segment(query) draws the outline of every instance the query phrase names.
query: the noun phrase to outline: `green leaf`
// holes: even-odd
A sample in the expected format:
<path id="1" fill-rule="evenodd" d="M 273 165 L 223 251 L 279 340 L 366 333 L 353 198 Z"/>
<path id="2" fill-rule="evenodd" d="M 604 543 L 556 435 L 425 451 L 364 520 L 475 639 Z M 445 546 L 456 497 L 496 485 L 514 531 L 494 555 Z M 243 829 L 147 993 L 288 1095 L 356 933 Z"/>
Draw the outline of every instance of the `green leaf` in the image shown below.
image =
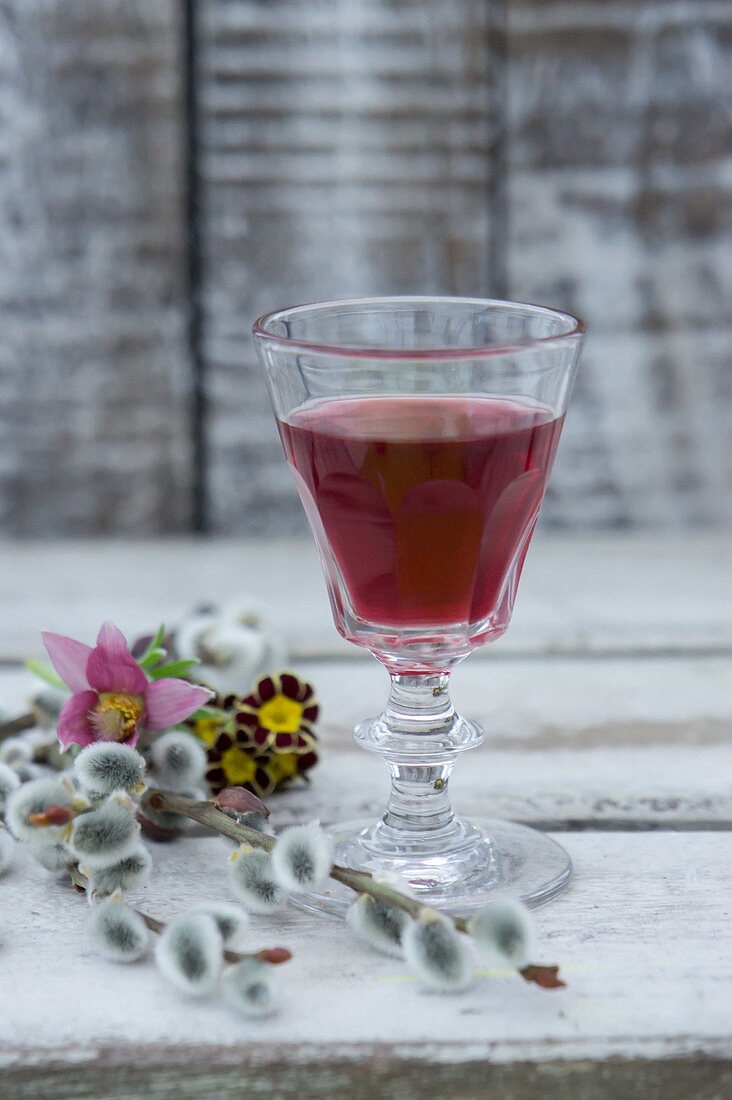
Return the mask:
<path id="1" fill-rule="evenodd" d="M 211 718 L 215 718 L 223 720 L 229 717 L 227 712 L 213 706 L 204 706 L 190 716 L 189 721 L 196 721 Z"/>
<path id="2" fill-rule="evenodd" d="M 150 651 L 144 659 L 138 662 L 140 667 L 149 671 L 158 664 L 158 662 L 167 656 L 167 651 L 162 648 L 157 648 Z"/>
<path id="3" fill-rule="evenodd" d="M 201 663 L 197 658 L 191 659 L 184 659 L 172 662 L 166 665 L 162 665 L 150 670 L 150 675 L 153 680 L 170 677 L 181 677 L 185 678 L 191 671 L 196 666 Z"/>
<path id="4" fill-rule="evenodd" d="M 165 635 L 165 625 L 161 623 L 156 634 L 138 663 L 143 668 L 149 668 L 157 663 L 167 655 L 165 650 L 161 647 L 163 639 Z"/>
<path id="5" fill-rule="evenodd" d="M 25 667 L 32 673 L 52 686 L 65 691 L 69 690 L 67 686 L 50 665 L 38 659 L 28 659 L 25 663 Z"/>

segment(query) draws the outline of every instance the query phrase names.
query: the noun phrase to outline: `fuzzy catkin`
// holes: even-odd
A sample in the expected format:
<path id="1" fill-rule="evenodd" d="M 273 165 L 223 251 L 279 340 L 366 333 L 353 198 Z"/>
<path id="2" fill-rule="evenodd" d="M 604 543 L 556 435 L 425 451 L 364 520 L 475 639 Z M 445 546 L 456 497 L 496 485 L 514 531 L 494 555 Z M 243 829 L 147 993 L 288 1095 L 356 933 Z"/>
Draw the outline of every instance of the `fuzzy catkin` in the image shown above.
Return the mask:
<path id="1" fill-rule="evenodd" d="M 294 892 L 302 892 L 320 889 L 327 880 L 331 866 L 332 856 L 332 844 L 330 839 L 317 824 L 287 828 L 278 838 L 271 855 L 271 865 L 273 874 L 286 890 Z"/>
<path id="2" fill-rule="evenodd" d="M 21 781 L 15 770 L 9 765 L 4 763 L 0 763 L 0 816 L 4 813 L 7 800 L 11 793 L 16 790 L 20 786 Z"/>
<path id="3" fill-rule="evenodd" d="M 456 992 L 467 988 L 472 979 L 473 967 L 469 945 L 466 937 L 457 932 L 452 921 L 433 910 L 426 909 L 406 927 L 403 937 L 404 955 L 421 984 L 426 988 L 441 992 Z"/>
<path id="4" fill-rule="evenodd" d="M 412 918 L 407 912 L 382 900 L 362 894 L 349 907 L 346 917 L 348 925 L 359 937 L 382 953 L 397 957 L 403 957 L 403 935 Z"/>
<path id="5" fill-rule="evenodd" d="M 155 773 L 155 781 L 162 787 L 178 792 L 200 783 L 205 772 L 207 761 L 204 749 L 193 736 L 184 732 L 173 730 L 156 739 L 152 747 L 151 756 Z"/>
<path id="6" fill-rule="evenodd" d="M 193 913 L 203 913 L 213 918 L 222 937 L 224 944 L 228 945 L 241 936 L 247 928 L 249 923 L 249 916 L 241 907 L 227 902 L 212 901 L 198 903 L 189 911 Z"/>
<path id="7" fill-rule="evenodd" d="M 39 844 L 35 842 L 31 842 L 28 847 L 29 855 L 47 871 L 54 873 L 66 872 L 77 860 L 64 844 Z"/>
<path id="8" fill-rule="evenodd" d="M 4 829 L 0 827 L 0 875 L 4 874 L 11 866 L 14 860 L 15 854 L 15 843 L 9 833 Z"/>
<path id="9" fill-rule="evenodd" d="M 158 940 L 155 955 L 158 968 L 169 981 L 182 991 L 197 996 L 203 995 L 211 991 L 218 981 L 223 961 L 223 941 L 215 921 L 211 916 L 200 912 L 185 914 L 170 923 Z"/>
<path id="10" fill-rule="evenodd" d="M 149 875 L 152 868 L 152 858 L 148 850 L 144 846 L 140 845 L 126 857 L 112 864 L 94 869 L 82 866 L 84 873 L 88 873 L 91 891 L 99 897 L 106 897 L 118 890 L 123 891 L 133 889 L 144 881 Z"/>
<path id="11" fill-rule="evenodd" d="M 223 993 L 230 1005 L 243 1015 L 254 1017 L 270 1015 L 279 1008 L 280 994 L 280 980 L 272 965 L 257 959 L 247 959 L 227 970 L 222 983 Z"/>
<path id="12" fill-rule="evenodd" d="M 77 757 L 74 763 L 74 770 L 84 789 L 93 792 L 94 800 L 119 789 L 129 792 L 138 791 L 144 782 L 146 768 L 144 758 L 134 749 L 127 745 L 111 742 L 97 742 L 84 748 Z"/>
<path id="13" fill-rule="evenodd" d="M 135 817 L 135 806 L 130 799 L 123 795 L 112 795 L 99 807 L 74 819 L 69 844 L 80 859 L 91 867 L 105 867 L 126 857 L 136 846 L 140 828 Z"/>
<path id="14" fill-rule="evenodd" d="M 520 970 L 531 962 L 536 938 L 533 920 L 527 907 L 515 899 L 500 899 L 490 904 L 470 919 L 469 930 L 483 959 L 493 966 L 506 966 Z"/>
<path id="15" fill-rule="evenodd" d="M 91 941 L 103 956 L 113 961 L 124 962 L 131 962 L 141 957 L 148 945 L 149 935 L 143 919 L 140 915 L 130 908 L 119 898 L 115 896 L 95 905 L 87 923 L 87 933 Z"/>
<path id="16" fill-rule="evenodd" d="M 33 755 L 33 751 L 31 746 L 27 741 L 20 737 L 11 737 L 0 743 L 0 762 L 14 768 L 31 762 Z"/>
<path id="17" fill-rule="evenodd" d="M 256 849 L 244 849 L 237 853 L 231 866 L 231 886 L 246 909 L 254 913 L 271 913 L 283 908 L 287 901 L 288 894 L 273 874 L 269 853 Z"/>

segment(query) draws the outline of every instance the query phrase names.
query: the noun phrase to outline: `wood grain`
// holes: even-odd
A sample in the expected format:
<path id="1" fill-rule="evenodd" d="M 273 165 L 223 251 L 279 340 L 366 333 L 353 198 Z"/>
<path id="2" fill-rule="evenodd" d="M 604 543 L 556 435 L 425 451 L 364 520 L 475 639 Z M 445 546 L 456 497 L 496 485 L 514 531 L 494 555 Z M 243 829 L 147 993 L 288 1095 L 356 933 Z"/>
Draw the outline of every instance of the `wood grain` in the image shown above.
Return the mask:
<path id="1" fill-rule="evenodd" d="M 0 307 L 4 324 L 0 357 L 0 529 L 5 534 L 32 535 L 181 530 L 189 524 L 189 469 L 188 380 L 184 337 L 185 299 L 181 273 L 184 238 L 182 211 L 182 132 L 179 9 L 174 0 L 101 0 L 81 4 L 66 0 L 7 0 L 0 7 L 0 84 L 3 110 L 0 125 Z"/>
<path id="2" fill-rule="evenodd" d="M 727 427 L 730 396 L 729 357 L 732 340 L 732 187 L 730 183 L 732 20 L 729 7 L 711 3 L 610 2 L 577 4 L 560 0 L 509 0 L 509 282 L 511 295 L 571 309 L 586 320 L 590 336 L 546 505 L 547 517 L 568 525 L 687 525 L 732 521 L 732 445 Z"/>
<path id="3" fill-rule="evenodd" d="M 278 443 L 261 374 L 248 335 L 254 316 L 281 305 L 326 298 L 410 292 L 488 294 L 498 276 L 502 213 L 494 205 L 502 163 L 494 154 L 500 135 L 503 72 L 494 21 L 501 5 L 491 0 L 463 0 L 447 5 L 440 0 L 404 7 L 389 2 L 333 4 L 277 0 L 264 6 L 251 0 L 205 0 L 200 6 L 201 191 L 205 214 L 203 233 L 205 350 L 210 389 L 211 507 L 216 531 L 303 530 L 304 523 Z"/>

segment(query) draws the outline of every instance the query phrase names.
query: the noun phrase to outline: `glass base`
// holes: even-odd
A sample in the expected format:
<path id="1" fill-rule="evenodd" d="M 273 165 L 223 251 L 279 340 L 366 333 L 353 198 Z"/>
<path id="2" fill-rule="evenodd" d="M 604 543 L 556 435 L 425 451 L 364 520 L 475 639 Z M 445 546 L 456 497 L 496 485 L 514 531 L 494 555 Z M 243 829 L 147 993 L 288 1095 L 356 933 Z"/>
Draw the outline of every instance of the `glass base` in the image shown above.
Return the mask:
<path id="1" fill-rule="evenodd" d="M 327 828 L 335 843 L 334 863 L 375 873 L 398 872 L 407 879 L 420 901 L 458 916 L 467 916 L 486 905 L 496 893 L 501 892 L 520 898 L 530 907 L 537 907 L 551 900 L 566 888 L 572 873 L 571 858 L 559 843 L 534 829 L 508 821 L 480 817 L 467 821 L 452 819 L 448 851 L 443 838 L 436 834 L 427 843 L 421 838 L 418 852 L 394 846 L 389 850 L 384 822 L 350 822 Z M 309 911 L 342 917 L 355 896 L 353 891 L 331 880 L 327 891 L 292 896 L 293 904 Z"/>

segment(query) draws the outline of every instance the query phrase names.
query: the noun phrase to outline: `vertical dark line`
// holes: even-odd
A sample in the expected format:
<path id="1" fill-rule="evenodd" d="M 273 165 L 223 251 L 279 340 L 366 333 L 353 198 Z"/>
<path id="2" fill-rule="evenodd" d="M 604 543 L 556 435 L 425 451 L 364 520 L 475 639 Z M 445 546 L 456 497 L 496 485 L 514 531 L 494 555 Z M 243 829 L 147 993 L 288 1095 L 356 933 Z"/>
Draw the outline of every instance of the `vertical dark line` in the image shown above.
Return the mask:
<path id="1" fill-rule="evenodd" d="M 508 106 L 509 60 L 508 31 L 508 0 L 486 0 L 489 6 L 489 61 L 492 71 L 492 78 L 489 82 L 490 112 L 496 128 L 488 150 L 489 162 L 488 198 L 490 215 L 490 232 L 487 263 L 490 297 L 505 298 L 509 296 L 508 252 L 509 224 Z"/>
<path id="2" fill-rule="evenodd" d="M 191 514 L 193 531 L 206 532 L 209 524 L 207 487 L 208 477 L 206 362 L 203 349 L 202 269 L 201 246 L 201 201 L 199 179 L 199 113 L 197 74 L 197 0 L 183 0 L 183 38 L 185 153 L 186 257 L 188 304 L 187 342 L 192 378 L 190 413 L 190 424 L 192 447 L 192 477 Z"/>

